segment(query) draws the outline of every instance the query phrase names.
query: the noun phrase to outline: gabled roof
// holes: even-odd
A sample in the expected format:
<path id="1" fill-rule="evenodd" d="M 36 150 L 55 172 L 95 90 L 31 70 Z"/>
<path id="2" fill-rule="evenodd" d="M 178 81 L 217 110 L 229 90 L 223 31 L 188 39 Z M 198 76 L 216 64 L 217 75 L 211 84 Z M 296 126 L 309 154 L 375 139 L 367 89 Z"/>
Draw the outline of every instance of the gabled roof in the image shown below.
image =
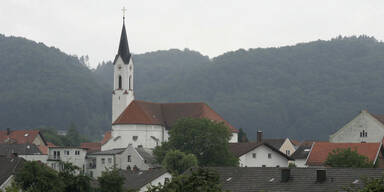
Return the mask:
<path id="1" fill-rule="evenodd" d="M 0 155 L 0 185 L 2 185 L 10 176 L 15 174 L 18 170 L 22 169 L 23 166 L 25 161 L 23 158 L 18 157 L 14 157 L 4 156 Z"/>
<path id="2" fill-rule="evenodd" d="M 113 124 L 141 124 L 160 125 L 164 126 L 169 129 L 178 119 L 187 117 L 194 118 L 205 118 L 213 120 L 218 122 L 222 122 L 233 132 L 237 132 L 239 131 L 226 121 L 206 104 L 204 103 L 156 103 L 134 100 L 128 106 L 116 120 Z"/>
<path id="3" fill-rule="evenodd" d="M 118 52 L 113 63 L 115 64 L 116 61 L 119 56 L 120 56 L 125 64 L 128 64 L 131 57 L 131 55 L 128 44 L 127 36 L 124 21 L 123 24 L 120 40 Z"/>
<path id="4" fill-rule="evenodd" d="M 112 138 L 111 133 L 111 131 L 106 131 L 108 132 L 105 132 L 103 139 L 101 142 L 101 145 L 105 144 L 107 142 Z"/>
<path id="5" fill-rule="evenodd" d="M 280 149 L 284 142 L 285 142 L 286 138 L 280 138 L 278 139 L 263 139 L 263 142 L 267 143 L 273 146 L 274 148 L 279 149 Z"/>
<path id="6" fill-rule="evenodd" d="M 339 149 L 346 149 L 350 148 L 352 150 L 356 150 L 359 154 L 367 157 L 371 162 L 375 163 L 381 148 L 381 143 L 340 143 L 320 142 L 315 142 L 313 145 L 312 149 L 307 160 L 306 165 L 313 166 L 323 166 L 329 154 L 330 153 L 334 150 Z"/>
<path id="7" fill-rule="evenodd" d="M 309 156 L 308 155 L 310 152 L 313 142 L 314 141 L 304 141 L 306 142 L 302 142 L 296 150 L 290 157 L 294 159 L 305 159 Z"/>
<path id="8" fill-rule="evenodd" d="M 374 114 L 370 113 L 371 115 L 384 125 L 384 115 L 382 115 Z"/>
<path id="9" fill-rule="evenodd" d="M 284 157 L 289 160 L 294 160 L 288 156 L 280 151 L 280 150 L 275 148 L 271 145 L 267 143 L 263 142 L 262 143 L 254 142 L 246 142 L 244 143 L 229 143 L 229 148 L 230 152 L 236 156 L 234 157 L 239 157 L 259 147 L 263 145 L 267 147 Z"/>
<path id="10" fill-rule="evenodd" d="M 316 173 L 318 169 L 314 168 L 290 168 L 290 176 L 288 182 L 281 182 L 281 172 L 282 168 L 268 168 L 246 167 L 214 167 L 210 169 L 214 169 L 220 176 L 220 182 L 223 189 L 233 192 L 256 192 L 260 191 L 277 192 L 306 192 L 345 191 L 345 187 L 349 187 L 351 186 L 359 188 L 363 187 L 363 183 L 362 178 L 365 176 L 380 178 L 384 173 L 384 169 L 372 168 L 357 169 L 355 168 L 323 168 L 326 172 L 326 180 L 323 182 L 316 182 Z"/>
<path id="11" fill-rule="evenodd" d="M 39 130 L 18 130 L 10 131 L 9 136 L 7 130 L 0 130 L 0 143 L 12 143 L 23 144 L 27 143 L 31 144 L 39 134 L 43 140 L 43 142 L 45 142 L 43 137 L 41 135 Z"/>
<path id="12" fill-rule="evenodd" d="M 124 188 L 128 189 L 132 189 L 136 190 L 141 188 L 150 183 L 157 178 L 168 172 L 164 169 L 149 169 L 151 170 L 143 171 L 138 171 L 124 170 L 120 171 L 121 175 L 125 178 L 124 183 Z"/>
<path id="13" fill-rule="evenodd" d="M 18 155 L 37 155 L 44 154 L 40 151 L 39 147 L 33 144 L 0 144 L 0 155 L 8 155 L 16 153 Z"/>
<path id="14" fill-rule="evenodd" d="M 145 148 L 141 147 L 139 147 L 135 148 L 135 149 L 143 159 L 144 159 L 145 163 L 152 165 L 157 164 L 156 161 L 156 159 L 153 154 L 153 151 L 150 149 Z"/>
<path id="15" fill-rule="evenodd" d="M 90 142 L 86 143 L 81 143 L 80 146 L 81 148 L 85 148 L 89 151 L 87 152 L 93 152 L 102 150 L 101 149 L 101 143 L 95 142 Z"/>

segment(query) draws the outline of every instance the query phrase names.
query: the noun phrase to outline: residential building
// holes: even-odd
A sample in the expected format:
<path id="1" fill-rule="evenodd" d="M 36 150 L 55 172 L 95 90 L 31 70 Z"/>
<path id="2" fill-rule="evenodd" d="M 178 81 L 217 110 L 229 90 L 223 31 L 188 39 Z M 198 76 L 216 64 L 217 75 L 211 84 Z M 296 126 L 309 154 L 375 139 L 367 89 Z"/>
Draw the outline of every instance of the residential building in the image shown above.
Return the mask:
<path id="1" fill-rule="evenodd" d="M 296 149 L 294 144 L 293 144 L 289 138 L 282 138 L 280 139 L 263 139 L 264 142 L 269 144 L 275 148 L 279 150 L 283 153 L 284 153 L 289 156 L 293 154 L 294 153 Z"/>
<path id="2" fill-rule="evenodd" d="M 13 131 L 9 129 L 5 130 L 0 130 L 0 144 L 2 143 L 6 143 L 27 144 L 33 144 L 39 147 L 41 152 L 43 152 L 43 154 L 47 154 L 48 150 L 48 146 L 44 138 L 39 130 L 15 130 Z"/>
<path id="3" fill-rule="evenodd" d="M 382 147 L 382 143 L 340 143 L 320 142 L 314 142 L 314 143 L 307 159 L 306 164 L 308 166 L 323 167 L 325 166 L 325 162 L 329 154 L 338 149 L 346 149 L 350 148 L 352 150 L 356 150 L 358 154 L 362 155 L 368 158 L 370 162 L 378 167 L 384 167 L 383 160 L 383 155 L 381 151 Z"/>
<path id="4" fill-rule="evenodd" d="M 10 155 L 12 156 L 6 155 L 8 156 L 2 155 L 0 155 L 0 191 L 5 191 L 6 188 L 10 186 L 14 180 L 14 175 L 23 167 L 25 160 L 22 158 L 14 156 Z"/>
<path id="5" fill-rule="evenodd" d="M 249 142 L 245 143 L 229 143 L 229 149 L 239 160 L 239 166 L 242 167 L 288 167 L 288 162 L 292 159 L 288 156 L 272 146 L 270 144 L 262 142 Z"/>
<path id="6" fill-rule="evenodd" d="M 381 142 L 384 136 L 384 115 L 380 115 L 372 114 L 365 110 L 362 110 L 358 115 L 340 129 L 330 136 L 329 141 L 335 143 L 351 143 L 372 142 Z"/>
<path id="7" fill-rule="evenodd" d="M 153 149 L 147 148 L 145 148 L 141 146 L 139 146 L 135 148 L 131 145 L 129 145 L 127 149 L 128 156 L 127 159 L 128 165 L 131 169 L 135 168 L 139 170 L 147 170 L 161 167 L 156 161 L 156 160 L 153 154 Z"/>
<path id="8" fill-rule="evenodd" d="M 223 189 L 233 192 L 257 192 L 261 191 L 274 192 L 309 192 L 347 191 L 344 188 L 352 187 L 356 189 L 361 189 L 364 185 L 363 177 L 369 177 L 378 178 L 382 177 L 384 173 L 384 169 L 362 168 L 358 169 L 354 168 L 290 168 L 267 168 L 245 167 L 211 167 L 220 175 L 220 182 Z"/>
<path id="9" fill-rule="evenodd" d="M 294 159 L 295 160 L 291 163 L 294 163 L 296 167 L 307 167 L 307 165 L 305 164 L 307 160 L 307 158 L 311 150 L 313 142 L 311 141 L 305 141 L 301 143 L 296 150 L 290 157 Z"/>
<path id="10" fill-rule="evenodd" d="M 51 167 L 57 171 L 61 171 L 62 169 L 62 164 L 63 162 L 70 163 L 75 166 L 79 167 L 81 172 L 85 172 L 86 170 L 86 161 L 87 149 L 82 148 L 78 147 L 49 147 L 47 165 Z"/>
<path id="11" fill-rule="evenodd" d="M 166 181 L 170 181 L 172 179 L 172 175 L 164 169 L 150 169 L 152 170 L 142 171 L 133 171 L 129 170 L 121 171 L 122 176 L 125 178 L 124 183 L 124 188 L 129 190 L 133 190 L 141 192 L 147 191 L 148 187 L 153 186 L 157 186 L 161 183 L 163 185 Z"/>
<path id="12" fill-rule="evenodd" d="M 43 163 L 47 162 L 48 155 L 47 154 L 43 154 L 39 148 L 34 144 L 26 144 L 28 143 L 20 144 L 15 144 L 17 143 L 10 144 L 6 144 L 2 143 L 4 144 L 0 144 L 0 155 L 8 156 L 12 156 L 11 155 L 20 157 L 28 161 L 39 161 Z"/>

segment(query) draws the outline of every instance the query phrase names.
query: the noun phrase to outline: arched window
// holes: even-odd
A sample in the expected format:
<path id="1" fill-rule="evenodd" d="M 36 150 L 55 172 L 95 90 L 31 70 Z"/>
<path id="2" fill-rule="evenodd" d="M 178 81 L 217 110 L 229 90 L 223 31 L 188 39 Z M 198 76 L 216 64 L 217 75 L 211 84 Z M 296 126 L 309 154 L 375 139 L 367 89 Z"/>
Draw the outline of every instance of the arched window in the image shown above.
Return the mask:
<path id="1" fill-rule="evenodd" d="M 120 75 L 118 81 L 119 84 L 118 89 L 122 89 L 122 77 Z"/>
<path id="2" fill-rule="evenodd" d="M 130 75 L 129 80 L 129 90 L 132 90 L 131 85 L 131 79 L 132 79 Z"/>

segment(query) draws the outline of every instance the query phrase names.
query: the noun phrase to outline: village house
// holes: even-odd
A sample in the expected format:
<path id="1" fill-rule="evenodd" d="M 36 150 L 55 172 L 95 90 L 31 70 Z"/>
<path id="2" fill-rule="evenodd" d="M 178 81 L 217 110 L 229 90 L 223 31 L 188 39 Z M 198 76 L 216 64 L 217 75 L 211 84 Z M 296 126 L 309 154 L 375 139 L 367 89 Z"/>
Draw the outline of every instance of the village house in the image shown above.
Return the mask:
<path id="1" fill-rule="evenodd" d="M 369 177 L 378 178 L 382 177 L 384 173 L 384 169 L 360 168 L 361 169 L 351 168 L 272 168 L 240 167 L 212 167 L 211 169 L 217 172 L 220 177 L 220 183 L 223 189 L 233 192 L 257 192 L 261 191 L 276 192 L 305 192 L 346 191 L 345 188 L 350 187 L 356 189 L 362 188 L 364 185 L 363 177 Z"/>
<path id="2" fill-rule="evenodd" d="M 121 174 L 124 178 L 124 188 L 129 190 L 133 190 L 141 192 L 143 192 L 147 191 L 148 187 L 153 186 L 163 185 L 166 181 L 170 181 L 172 179 L 172 175 L 164 169 L 153 169 L 151 170 L 143 171 L 139 171 L 125 170 L 120 172 Z"/>
<path id="3" fill-rule="evenodd" d="M 262 140 L 262 132 L 258 132 L 257 142 L 235 143 L 229 143 L 229 149 L 235 156 L 235 157 L 239 158 L 239 166 L 242 167 L 288 167 L 289 161 L 293 159 L 288 156 L 284 153 L 283 153 L 278 149 L 267 143 Z"/>
<path id="4" fill-rule="evenodd" d="M 384 115 L 380 115 L 372 114 L 365 110 L 362 110 L 358 115 L 340 129 L 333 134 L 329 136 L 329 141 L 335 143 L 351 143 L 372 142 L 381 142 L 384 136 Z"/>
<path id="5" fill-rule="evenodd" d="M 39 147 L 40 151 L 44 154 L 48 154 L 48 143 L 47 143 L 39 130 L 12 130 L 9 129 L 5 130 L 0 130 L 0 144 L 6 143 L 25 144 L 33 144 Z"/>
<path id="6" fill-rule="evenodd" d="M 6 144 L 2 143 L 4 144 L 0 144 L 0 155 L 9 156 L 15 156 L 20 157 L 28 161 L 39 161 L 43 163 L 47 162 L 48 155 L 47 154 L 43 154 L 39 148 L 39 147 L 34 144 L 26 144 L 28 143 L 20 144 L 15 143 L 11 144 Z"/>
<path id="7" fill-rule="evenodd" d="M 87 149 L 82 148 L 78 147 L 61 147 L 55 146 L 57 147 L 49 147 L 48 154 L 47 165 L 49 166 L 57 171 L 61 171 L 62 169 L 62 163 L 70 163 L 80 168 L 80 172 L 85 172 L 86 170 L 86 166 L 85 168 L 86 161 Z"/>
<path id="8" fill-rule="evenodd" d="M 283 153 L 284 153 L 288 156 L 292 155 L 295 151 L 296 150 L 296 146 L 293 143 L 289 138 L 282 138 L 280 139 L 263 139 L 264 142 L 269 144 L 275 148 L 279 150 Z"/>
<path id="9" fill-rule="evenodd" d="M 306 163 L 307 159 L 312 147 L 313 143 L 313 141 L 305 141 L 301 143 L 296 150 L 290 157 L 294 159 L 295 160 L 291 163 L 294 163 L 296 167 L 307 167 Z"/>
<path id="10" fill-rule="evenodd" d="M 382 149 L 382 143 L 340 143 L 320 142 L 314 142 L 311 150 L 308 156 L 306 163 L 307 166 L 316 167 L 322 167 L 326 166 L 325 162 L 329 154 L 335 150 L 340 149 L 346 149 L 350 148 L 352 150 L 356 150 L 358 154 L 362 155 L 368 158 L 372 165 L 377 167 L 384 168 L 383 156 Z"/>

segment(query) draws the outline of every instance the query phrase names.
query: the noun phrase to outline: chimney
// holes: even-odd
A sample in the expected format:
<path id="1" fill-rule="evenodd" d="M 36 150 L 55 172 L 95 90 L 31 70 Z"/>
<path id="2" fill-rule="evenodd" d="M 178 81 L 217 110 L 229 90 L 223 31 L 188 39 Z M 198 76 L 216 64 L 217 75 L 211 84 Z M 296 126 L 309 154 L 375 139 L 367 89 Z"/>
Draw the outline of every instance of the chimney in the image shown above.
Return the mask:
<path id="1" fill-rule="evenodd" d="M 263 133 L 262 131 L 257 131 L 257 143 L 262 143 L 262 139 Z"/>
<path id="2" fill-rule="evenodd" d="M 324 169 L 318 169 L 320 170 L 316 170 L 316 181 L 318 182 L 322 182 L 326 181 L 326 170 Z"/>
<path id="3" fill-rule="evenodd" d="M 286 169 L 281 169 L 281 182 L 288 182 L 288 181 L 290 177 L 290 169 L 288 168 L 284 168 Z"/>
<path id="4" fill-rule="evenodd" d="M 7 136 L 9 136 L 11 131 L 10 132 L 10 128 L 7 128 Z"/>

